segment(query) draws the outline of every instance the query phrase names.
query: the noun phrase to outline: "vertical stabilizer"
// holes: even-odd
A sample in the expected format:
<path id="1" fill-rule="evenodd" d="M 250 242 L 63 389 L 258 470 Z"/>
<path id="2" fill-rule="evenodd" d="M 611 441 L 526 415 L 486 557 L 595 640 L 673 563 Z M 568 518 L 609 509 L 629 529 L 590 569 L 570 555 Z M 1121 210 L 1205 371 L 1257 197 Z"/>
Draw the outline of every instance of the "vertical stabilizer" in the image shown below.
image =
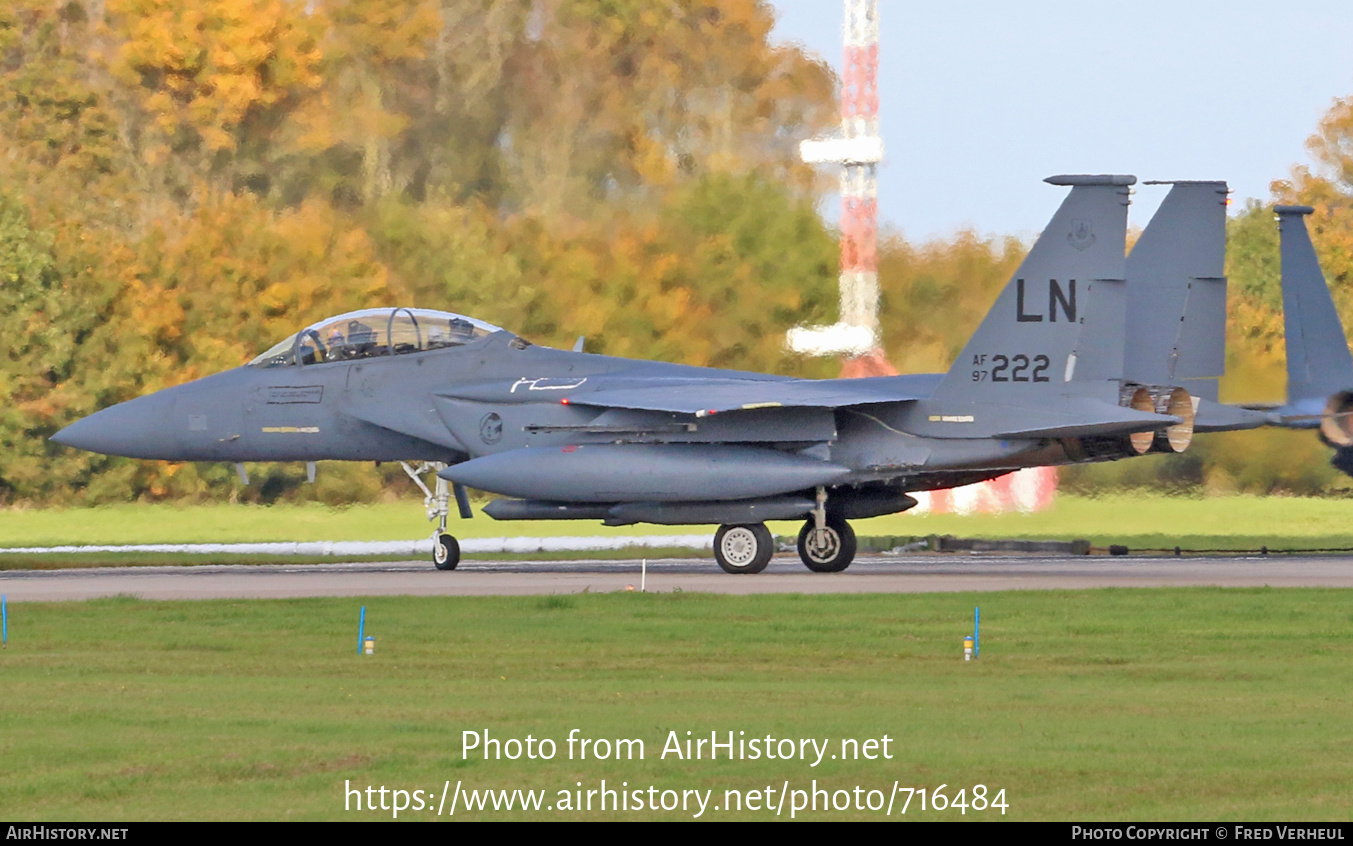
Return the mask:
<path id="1" fill-rule="evenodd" d="M 1068 195 L 935 392 L 935 398 L 1011 402 L 1031 393 L 1078 393 L 1088 379 L 1116 378 L 1122 371 L 1126 224 L 1129 188 L 1137 179 L 1129 175 L 1065 175 L 1046 178 L 1049 184 L 1072 187 Z"/>
<path id="2" fill-rule="evenodd" d="M 1273 209 L 1278 217 L 1281 242 L 1281 270 L 1287 359 L 1288 407 L 1307 405 L 1323 407 L 1327 399 L 1333 394 L 1353 388 L 1353 364 L 1343 328 L 1319 264 L 1303 218 L 1314 210 L 1308 206 L 1280 206 Z"/>
<path id="3" fill-rule="evenodd" d="M 1126 260 L 1128 296 L 1124 379 L 1138 384 L 1183 386 L 1192 395 L 1216 401 L 1218 380 L 1225 370 L 1226 285 L 1224 266 L 1227 185 L 1220 181 L 1176 181 Z"/>

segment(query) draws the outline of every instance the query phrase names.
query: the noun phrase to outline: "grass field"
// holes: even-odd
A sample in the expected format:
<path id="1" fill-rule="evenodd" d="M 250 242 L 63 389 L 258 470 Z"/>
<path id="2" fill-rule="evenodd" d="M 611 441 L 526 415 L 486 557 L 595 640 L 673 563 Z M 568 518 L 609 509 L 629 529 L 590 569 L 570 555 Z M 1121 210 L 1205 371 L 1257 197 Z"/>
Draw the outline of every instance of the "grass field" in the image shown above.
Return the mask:
<path id="1" fill-rule="evenodd" d="M 979 515 L 932 515 L 908 513 L 852 522 L 859 536 L 905 537 L 949 534 L 961 537 L 1086 540 L 1102 548 L 1116 543 L 1136 549 L 1259 549 L 1353 548 L 1353 500 L 1241 496 L 1205 498 L 1123 495 L 1089 498 L 1062 495 L 1051 509 L 1035 514 Z M 319 506 L 204 505 L 191 507 L 139 504 L 90 509 L 0 509 L 0 547 L 100 544 L 411 539 L 431 533 L 417 500 L 336 509 Z M 470 521 L 453 518 L 450 529 L 459 537 L 598 535 L 611 537 L 708 532 L 712 527 L 632 526 L 612 529 L 594 521 L 495 521 L 480 514 Z M 0 552 L 0 569 L 42 565 L 32 556 L 7 556 Z M 775 533 L 793 538 L 799 528 L 797 522 L 770 523 Z M 137 560 L 171 563 L 182 559 L 141 557 Z M 206 563 L 206 559 L 189 556 L 187 562 Z M 115 555 L 96 560 L 120 563 Z"/>
<path id="2" fill-rule="evenodd" d="M 0 809 L 23 819 L 382 819 L 391 812 L 344 811 L 344 784 L 429 791 L 433 808 L 444 786 L 544 790 L 550 805 L 559 792 L 612 787 L 713 790 L 707 818 L 768 818 L 773 811 L 714 812 L 728 790 L 847 789 L 935 788 L 1004 790 L 1010 820 L 1347 820 L 1353 807 L 1353 659 L 1353 592 L 1333 590 L 1108 590 L 1076 592 L 869 596 L 626 594 L 498 598 L 388 598 L 275 601 L 149 602 L 130 599 L 10 606 L 10 646 L 0 654 Z M 678 760 L 658 757 L 669 731 L 805 739 L 891 739 L 892 760 Z M 462 731 L 489 731 L 494 738 L 551 738 L 559 744 L 553 761 L 464 759 Z M 642 739 L 644 760 L 569 760 L 564 742 L 572 728 L 588 739 Z M 689 818 L 693 812 L 464 812 L 458 818 Z M 971 664 L 960 659 L 974 604 L 982 606 L 982 656 Z M 358 607 L 364 603 L 377 648 L 373 657 L 355 655 Z M 920 811 L 914 798 L 907 819 L 989 818 L 998 812 Z M 800 812 L 808 819 L 879 818 L 879 811 Z M 408 811 L 401 818 L 430 819 L 432 810 Z"/>

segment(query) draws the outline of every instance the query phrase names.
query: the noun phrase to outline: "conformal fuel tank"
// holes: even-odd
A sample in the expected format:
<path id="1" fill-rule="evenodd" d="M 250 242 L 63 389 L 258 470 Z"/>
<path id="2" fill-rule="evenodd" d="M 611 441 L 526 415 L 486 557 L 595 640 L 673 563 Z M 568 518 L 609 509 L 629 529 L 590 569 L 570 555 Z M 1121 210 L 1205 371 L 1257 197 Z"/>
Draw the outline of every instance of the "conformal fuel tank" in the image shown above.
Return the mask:
<path id="1" fill-rule="evenodd" d="M 765 496 L 806 489 L 833 482 L 849 473 L 847 468 L 803 456 L 771 449 L 743 446 L 686 444 L 609 444 L 526 448 L 488 455 L 449 467 L 439 473 L 440 477 L 479 489 L 516 497 L 564 502 L 673 502 L 739 499 Z"/>

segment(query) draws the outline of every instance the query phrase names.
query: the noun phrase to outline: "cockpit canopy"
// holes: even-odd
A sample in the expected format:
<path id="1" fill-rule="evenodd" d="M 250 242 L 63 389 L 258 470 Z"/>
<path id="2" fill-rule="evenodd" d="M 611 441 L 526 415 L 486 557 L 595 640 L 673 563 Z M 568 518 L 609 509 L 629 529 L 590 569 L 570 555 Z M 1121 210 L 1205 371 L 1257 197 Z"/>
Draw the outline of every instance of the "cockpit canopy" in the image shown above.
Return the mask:
<path id="1" fill-rule="evenodd" d="M 310 326 L 280 342 L 250 362 L 251 366 L 266 368 L 346 361 L 379 356 L 400 355 L 463 345 L 503 330 L 490 324 L 457 314 L 426 309 L 413 309 L 400 307 L 359 310 L 331 317 Z"/>

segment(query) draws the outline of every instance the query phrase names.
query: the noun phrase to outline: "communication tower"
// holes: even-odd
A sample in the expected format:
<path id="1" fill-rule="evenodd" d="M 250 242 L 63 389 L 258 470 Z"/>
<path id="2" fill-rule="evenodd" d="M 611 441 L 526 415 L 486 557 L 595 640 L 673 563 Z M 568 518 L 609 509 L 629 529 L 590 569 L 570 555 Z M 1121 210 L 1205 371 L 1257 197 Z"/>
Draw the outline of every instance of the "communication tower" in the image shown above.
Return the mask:
<path id="1" fill-rule="evenodd" d="M 845 0 L 843 73 L 842 78 L 842 123 L 839 137 L 805 141 L 800 146 L 804 162 L 842 165 L 840 191 L 842 200 L 839 322 L 830 326 L 798 327 L 788 333 L 788 344 L 794 351 L 816 355 L 847 355 L 856 361 L 846 363 L 846 375 L 879 375 L 895 372 L 879 348 L 877 246 L 877 167 L 883 156 L 883 144 L 879 131 L 878 52 L 879 32 L 876 0 Z"/>

